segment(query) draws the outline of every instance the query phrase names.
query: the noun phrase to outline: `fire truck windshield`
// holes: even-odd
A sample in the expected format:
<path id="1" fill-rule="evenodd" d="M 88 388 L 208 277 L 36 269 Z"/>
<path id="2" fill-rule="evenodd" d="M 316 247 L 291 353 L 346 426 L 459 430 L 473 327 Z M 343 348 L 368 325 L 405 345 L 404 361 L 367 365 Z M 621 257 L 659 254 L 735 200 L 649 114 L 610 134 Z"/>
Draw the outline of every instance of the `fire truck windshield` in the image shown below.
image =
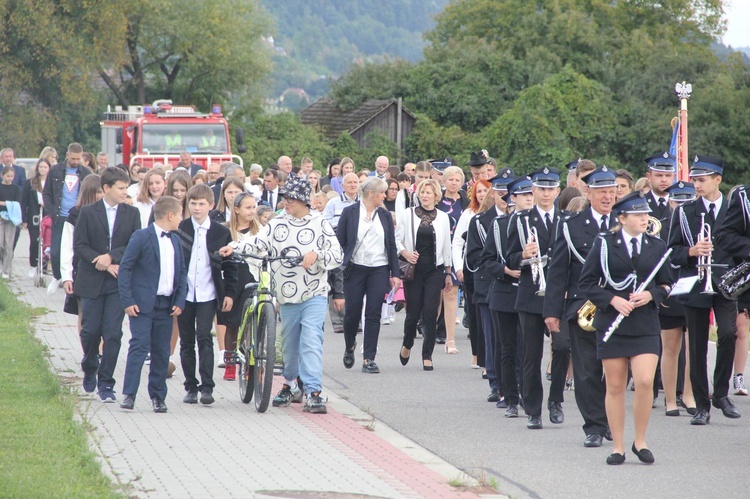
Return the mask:
<path id="1" fill-rule="evenodd" d="M 142 138 L 142 154 L 178 154 L 183 151 L 206 154 L 227 154 L 227 144 L 225 128 L 222 124 L 183 124 L 166 123 L 162 124 L 144 124 Z"/>

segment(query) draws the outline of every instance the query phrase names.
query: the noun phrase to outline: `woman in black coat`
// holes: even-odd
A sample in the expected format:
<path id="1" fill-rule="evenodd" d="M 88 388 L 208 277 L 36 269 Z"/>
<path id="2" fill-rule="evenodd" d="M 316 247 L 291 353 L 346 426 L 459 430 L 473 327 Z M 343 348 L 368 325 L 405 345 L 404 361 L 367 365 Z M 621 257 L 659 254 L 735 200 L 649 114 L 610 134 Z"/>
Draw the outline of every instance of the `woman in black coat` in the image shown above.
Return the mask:
<path id="1" fill-rule="evenodd" d="M 654 377 L 660 351 L 660 325 L 658 313 L 659 306 L 667 297 L 673 281 L 668 261 L 661 261 L 668 248 L 660 238 L 646 234 L 650 209 L 641 192 L 634 192 L 620 199 L 612 208 L 622 226 L 596 239 L 582 270 L 580 285 L 583 294 L 598 307 L 593 322 L 597 337 L 597 356 L 602 362 L 606 380 L 606 412 L 613 439 L 613 452 L 607 459 L 607 463 L 613 465 L 622 464 L 625 459 L 624 435 L 625 411 L 625 392 L 628 376 L 628 365 L 630 361 L 635 388 L 633 411 L 635 426 L 635 440 L 631 449 L 642 462 L 649 464 L 654 462 L 653 455 L 646 445 L 645 435 L 652 407 Z M 615 321 L 620 313 L 625 317 L 608 340 L 604 340 L 605 333 Z M 658 266 L 655 278 L 639 293 L 634 292 Z"/>
<path id="2" fill-rule="evenodd" d="M 362 312 L 363 302 L 366 296 L 363 331 L 364 339 L 362 372 L 370 374 L 380 373 L 375 361 L 380 327 L 381 307 L 386 294 L 400 285 L 400 276 L 393 220 L 390 213 L 382 205 L 387 187 L 386 182 L 376 177 L 367 177 L 360 186 L 359 201 L 343 209 L 336 231 L 338 239 L 344 252 L 344 292 L 346 301 L 344 321 L 345 349 L 343 360 L 345 368 L 351 368 L 354 364 L 357 330 Z"/>
<path id="3" fill-rule="evenodd" d="M 39 159 L 35 166 L 31 177 L 24 184 L 21 197 L 22 218 L 23 226 L 27 228 L 29 233 L 29 263 L 31 268 L 29 272 L 29 277 L 35 277 L 37 264 L 38 266 L 40 225 L 42 216 L 41 209 L 43 205 L 42 191 L 51 166 L 48 160 L 44 159 Z"/>

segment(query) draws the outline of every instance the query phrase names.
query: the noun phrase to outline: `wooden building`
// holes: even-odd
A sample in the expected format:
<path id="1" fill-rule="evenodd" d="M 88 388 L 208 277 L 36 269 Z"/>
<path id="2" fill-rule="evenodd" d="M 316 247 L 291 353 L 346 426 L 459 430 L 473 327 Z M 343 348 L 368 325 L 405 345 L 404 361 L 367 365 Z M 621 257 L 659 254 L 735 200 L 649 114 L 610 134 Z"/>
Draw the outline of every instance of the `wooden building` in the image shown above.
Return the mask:
<path id="1" fill-rule="evenodd" d="M 343 110 L 336 107 L 331 99 L 321 98 L 315 102 L 302 112 L 300 117 L 303 124 L 318 126 L 329 139 L 334 140 L 343 132 L 348 132 L 360 147 L 366 147 L 365 138 L 370 131 L 380 131 L 388 137 L 403 150 L 403 142 L 412 131 L 416 118 L 412 113 L 401 104 L 400 99 L 377 100 L 373 99 L 366 101 L 353 110 Z"/>

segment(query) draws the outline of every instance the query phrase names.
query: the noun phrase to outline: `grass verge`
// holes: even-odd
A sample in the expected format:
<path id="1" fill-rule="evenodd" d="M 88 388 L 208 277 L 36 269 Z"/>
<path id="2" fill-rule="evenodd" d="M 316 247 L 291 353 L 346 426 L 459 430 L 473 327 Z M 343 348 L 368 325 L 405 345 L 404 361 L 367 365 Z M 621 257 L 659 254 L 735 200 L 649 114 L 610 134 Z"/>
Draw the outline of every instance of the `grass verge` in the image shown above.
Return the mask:
<path id="1" fill-rule="evenodd" d="M 43 346 L 31 334 L 32 310 L 17 300 L 4 284 L 0 285 L 0 495 L 6 497 L 120 497 L 114 486 L 102 472 L 93 452 L 88 448 L 86 432 L 80 423 L 74 422 L 75 396 L 63 388 L 49 369 Z"/>

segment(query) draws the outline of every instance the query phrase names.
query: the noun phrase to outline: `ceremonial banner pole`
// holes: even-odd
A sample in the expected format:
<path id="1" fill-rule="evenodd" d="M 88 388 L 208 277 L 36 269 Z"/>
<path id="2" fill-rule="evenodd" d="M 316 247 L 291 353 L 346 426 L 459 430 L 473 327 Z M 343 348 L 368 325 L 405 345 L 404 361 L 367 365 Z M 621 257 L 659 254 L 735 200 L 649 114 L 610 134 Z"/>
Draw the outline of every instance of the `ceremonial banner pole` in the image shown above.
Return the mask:
<path id="1" fill-rule="evenodd" d="M 685 181 L 689 181 L 688 148 L 688 123 L 687 102 L 692 91 L 692 85 L 683 81 L 684 82 L 675 84 L 675 90 L 680 100 L 679 135 L 678 149 L 677 153 L 678 175 L 679 180 Z"/>

